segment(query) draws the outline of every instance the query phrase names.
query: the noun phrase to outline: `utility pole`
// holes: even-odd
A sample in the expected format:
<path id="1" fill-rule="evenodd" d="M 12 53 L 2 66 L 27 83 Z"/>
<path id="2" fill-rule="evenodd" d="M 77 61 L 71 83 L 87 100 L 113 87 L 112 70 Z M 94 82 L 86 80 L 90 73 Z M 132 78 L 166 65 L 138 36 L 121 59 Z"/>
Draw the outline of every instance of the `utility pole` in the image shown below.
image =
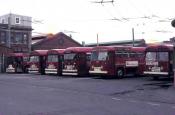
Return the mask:
<path id="1" fill-rule="evenodd" d="M 98 33 L 97 34 L 97 46 L 99 46 L 99 42 Z"/>
<path id="2" fill-rule="evenodd" d="M 132 28 L 132 44 L 134 48 L 135 37 L 134 34 L 135 34 L 134 32 L 134 28 Z"/>
<path id="3" fill-rule="evenodd" d="M 10 12 L 8 19 L 8 36 L 7 45 L 10 49 L 11 47 L 11 14 Z"/>

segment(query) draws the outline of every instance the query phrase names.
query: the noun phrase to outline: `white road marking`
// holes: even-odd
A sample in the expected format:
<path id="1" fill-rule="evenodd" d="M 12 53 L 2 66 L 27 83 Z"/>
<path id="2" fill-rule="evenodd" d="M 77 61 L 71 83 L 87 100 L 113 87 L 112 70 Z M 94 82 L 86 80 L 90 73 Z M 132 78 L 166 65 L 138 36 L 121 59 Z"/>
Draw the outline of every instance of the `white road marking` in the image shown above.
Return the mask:
<path id="1" fill-rule="evenodd" d="M 113 100 L 120 101 L 122 99 L 116 98 L 112 98 Z"/>
<path id="2" fill-rule="evenodd" d="M 160 106 L 160 104 L 149 102 L 146 103 L 153 106 Z"/>
<path id="3" fill-rule="evenodd" d="M 139 101 L 133 100 L 129 100 L 129 102 L 136 103 Z"/>

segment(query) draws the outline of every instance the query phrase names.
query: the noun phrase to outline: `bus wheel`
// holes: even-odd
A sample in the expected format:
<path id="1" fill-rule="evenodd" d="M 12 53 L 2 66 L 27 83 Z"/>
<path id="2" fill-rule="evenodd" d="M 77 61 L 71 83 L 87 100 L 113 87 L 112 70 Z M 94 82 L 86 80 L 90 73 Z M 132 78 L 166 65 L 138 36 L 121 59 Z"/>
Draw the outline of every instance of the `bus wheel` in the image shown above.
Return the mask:
<path id="1" fill-rule="evenodd" d="M 124 74 L 124 73 L 123 69 L 118 69 L 117 72 L 117 77 L 119 78 L 123 78 Z"/>

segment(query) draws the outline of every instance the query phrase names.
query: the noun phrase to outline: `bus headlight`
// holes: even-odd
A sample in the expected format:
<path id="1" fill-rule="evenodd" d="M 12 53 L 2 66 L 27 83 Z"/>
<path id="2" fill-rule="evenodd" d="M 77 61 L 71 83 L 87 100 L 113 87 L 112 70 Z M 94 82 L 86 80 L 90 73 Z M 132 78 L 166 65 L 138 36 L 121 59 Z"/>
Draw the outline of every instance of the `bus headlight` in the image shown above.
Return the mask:
<path id="1" fill-rule="evenodd" d="M 92 69 L 94 69 L 94 66 L 91 66 Z"/>

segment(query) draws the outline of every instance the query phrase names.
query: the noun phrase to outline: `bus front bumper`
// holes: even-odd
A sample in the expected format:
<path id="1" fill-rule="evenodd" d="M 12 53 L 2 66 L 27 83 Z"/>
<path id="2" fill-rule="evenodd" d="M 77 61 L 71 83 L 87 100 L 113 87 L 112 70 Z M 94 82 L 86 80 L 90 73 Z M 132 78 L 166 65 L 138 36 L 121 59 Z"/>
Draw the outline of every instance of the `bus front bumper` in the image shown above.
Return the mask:
<path id="1" fill-rule="evenodd" d="M 6 71 L 8 73 L 15 73 L 15 68 L 7 68 Z"/>
<path id="2" fill-rule="evenodd" d="M 49 68 L 45 69 L 45 73 L 48 74 L 57 74 L 57 72 L 58 74 L 57 69 L 47 69 Z"/>
<path id="3" fill-rule="evenodd" d="M 167 72 L 156 72 L 148 71 L 144 71 L 144 74 L 147 75 L 169 75 L 169 73 Z"/>
<path id="4" fill-rule="evenodd" d="M 78 75 L 78 70 L 69 70 L 63 69 L 62 71 L 62 75 Z"/>
<path id="5" fill-rule="evenodd" d="M 105 71 L 97 71 L 93 70 L 95 71 L 89 71 L 90 74 L 107 74 L 109 72 Z"/>
<path id="6" fill-rule="evenodd" d="M 34 69 L 32 68 L 33 69 L 29 68 L 28 71 L 28 73 L 39 73 L 39 69 L 37 68 Z"/>

